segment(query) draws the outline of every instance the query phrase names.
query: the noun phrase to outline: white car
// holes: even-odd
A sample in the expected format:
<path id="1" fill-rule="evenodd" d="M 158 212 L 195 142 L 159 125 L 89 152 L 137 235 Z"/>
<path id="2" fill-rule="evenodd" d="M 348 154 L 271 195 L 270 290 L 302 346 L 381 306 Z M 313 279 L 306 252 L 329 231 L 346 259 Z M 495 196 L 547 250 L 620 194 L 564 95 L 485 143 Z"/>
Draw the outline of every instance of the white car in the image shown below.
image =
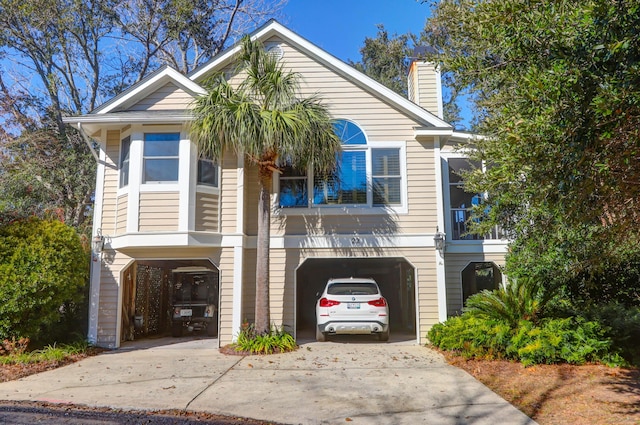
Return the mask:
<path id="1" fill-rule="evenodd" d="M 316 340 L 322 342 L 326 340 L 327 335 L 340 334 L 376 334 L 381 341 L 387 341 L 389 337 L 389 308 L 386 300 L 382 295 L 375 280 L 367 278 L 341 278 L 339 279 L 330 279 L 327 283 L 316 304 L 316 317 L 317 321 L 316 334 Z"/>

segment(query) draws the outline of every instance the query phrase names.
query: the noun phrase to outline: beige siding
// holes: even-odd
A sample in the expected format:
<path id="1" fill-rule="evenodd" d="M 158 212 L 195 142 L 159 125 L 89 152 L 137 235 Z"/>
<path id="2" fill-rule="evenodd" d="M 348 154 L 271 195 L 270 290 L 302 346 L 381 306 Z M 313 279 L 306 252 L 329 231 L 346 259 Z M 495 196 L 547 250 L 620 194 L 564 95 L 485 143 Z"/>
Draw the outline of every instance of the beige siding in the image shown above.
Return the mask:
<path id="1" fill-rule="evenodd" d="M 98 313 L 98 324 L 97 341 L 98 345 L 113 348 L 118 344 L 117 333 L 119 324 L 117 318 L 119 308 L 118 304 L 121 272 L 131 260 L 130 257 L 118 252 L 112 251 L 105 251 L 102 259 L 108 259 L 108 262 L 103 260 L 102 265 L 100 279 L 100 303 Z"/>
<path id="2" fill-rule="evenodd" d="M 221 346 L 231 343 L 234 335 L 237 331 L 232 328 L 233 318 L 233 286 L 234 252 L 233 248 L 222 248 L 219 262 L 220 274 L 220 300 L 219 323 L 220 328 L 219 333 L 219 341 Z"/>
<path id="3" fill-rule="evenodd" d="M 416 296 L 419 306 L 416 314 L 420 324 L 417 335 L 422 344 L 426 341 L 426 334 L 433 324 L 438 323 L 438 304 L 435 260 L 435 254 L 433 250 L 420 248 L 378 249 L 364 248 L 360 249 L 272 249 L 270 256 L 270 293 L 271 321 L 276 324 L 293 327 L 295 323 L 296 287 L 295 289 L 296 270 L 305 258 L 350 258 L 403 257 L 416 269 Z M 244 284 L 249 286 L 247 279 Z"/>
<path id="4" fill-rule="evenodd" d="M 311 59 L 303 52 L 286 45 L 282 45 L 284 52 L 283 58 L 288 68 L 301 74 L 303 82 L 302 95 L 308 95 L 319 92 L 334 117 L 350 119 L 357 123 L 364 131 L 369 141 L 378 142 L 406 142 L 408 202 L 408 214 L 357 215 L 357 210 L 350 216 L 330 214 L 310 214 L 306 217 L 287 215 L 274 218 L 271 231 L 275 234 L 317 234 L 354 233 L 415 234 L 435 231 L 436 223 L 436 191 L 433 161 L 433 142 L 421 143 L 414 139 L 414 127 L 424 125 L 410 118 L 390 104 L 385 102 L 322 64 Z M 247 231 L 250 235 L 256 228 L 253 212 L 248 209 L 257 202 L 257 187 L 252 186 L 249 174 L 252 170 L 247 170 Z"/>
<path id="5" fill-rule="evenodd" d="M 256 289 L 255 285 L 256 279 L 256 249 L 244 249 L 243 269 L 242 304 L 241 320 L 244 321 L 254 322 L 255 314 L 255 297 Z M 270 273 L 270 280 L 273 281 L 273 275 Z"/>
<path id="6" fill-rule="evenodd" d="M 219 195 L 201 192 L 196 192 L 195 229 L 197 231 L 219 232 Z"/>
<path id="7" fill-rule="evenodd" d="M 236 218 L 238 187 L 237 175 L 238 169 L 236 156 L 228 152 L 223 158 L 221 166 L 221 178 L 220 180 L 221 194 L 220 200 L 221 206 L 220 212 L 221 216 L 221 229 L 222 233 L 236 233 Z"/>
<path id="8" fill-rule="evenodd" d="M 425 62 L 413 62 L 410 68 L 408 77 L 409 89 L 409 99 L 416 103 L 438 117 L 438 96 L 437 81 L 438 75 L 433 65 Z"/>
<path id="9" fill-rule="evenodd" d="M 178 110 L 187 109 L 193 101 L 194 97 L 182 89 L 171 83 L 167 83 L 167 84 L 133 105 L 129 110 L 134 111 L 157 110 Z"/>
<path id="10" fill-rule="evenodd" d="M 258 204 L 259 196 L 258 173 L 257 166 L 249 165 L 245 167 L 245 198 L 244 202 L 245 206 L 245 233 L 248 235 L 257 235 L 258 219 Z"/>
<path id="11" fill-rule="evenodd" d="M 129 195 L 125 194 L 118 197 L 117 200 L 116 213 L 115 234 L 125 233 L 127 228 L 127 223 L 128 201 L 128 196 Z"/>
<path id="12" fill-rule="evenodd" d="M 463 306 L 462 281 L 462 272 L 467 265 L 472 262 L 493 262 L 499 266 L 504 266 L 504 254 L 499 254 L 478 253 L 474 254 L 446 254 L 445 278 L 446 284 L 447 308 L 448 316 L 460 314 Z"/>
<path id="13" fill-rule="evenodd" d="M 178 202 L 179 196 L 179 192 L 140 192 L 139 219 L 139 232 L 167 231 L 174 231 L 178 230 L 179 207 Z"/>
<path id="14" fill-rule="evenodd" d="M 120 137 L 120 132 L 117 130 L 109 130 L 107 133 L 105 151 L 106 155 L 105 162 L 105 169 L 103 193 L 102 214 L 102 222 L 99 227 L 102 229 L 103 234 L 113 234 L 115 230 L 117 193 L 118 187 L 118 172 L 117 165 L 119 161 Z"/>

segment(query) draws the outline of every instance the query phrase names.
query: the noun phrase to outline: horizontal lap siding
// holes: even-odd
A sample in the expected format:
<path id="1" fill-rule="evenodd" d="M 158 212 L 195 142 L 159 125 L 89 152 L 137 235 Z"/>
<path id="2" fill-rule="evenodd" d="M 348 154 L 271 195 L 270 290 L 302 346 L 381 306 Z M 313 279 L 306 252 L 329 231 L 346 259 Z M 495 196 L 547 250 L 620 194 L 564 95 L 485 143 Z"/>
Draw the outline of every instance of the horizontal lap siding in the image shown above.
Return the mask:
<path id="1" fill-rule="evenodd" d="M 117 130 L 109 130 L 107 133 L 105 153 L 106 153 L 104 172 L 104 180 L 102 210 L 102 221 L 99 226 L 104 234 L 114 234 L 116 223 L 116 209 L 118 182 L 118 174 L 117 165 L 119 157 L 120 141 L 120 132 Z"/>
<path id="2" fill-rule="evenodd" d="M 254 165 L 249 165 L 245 167 L 245 233 L 248 235 L 257 235 L 258 221 L 258 204 L 259 196 L 258 173 L 258 168 Z"/>
<path id="3" fill-rule="evenodd" d="M 166 231 L 174 231 L 178 230 L 179 207 L 179 192 L 140 192 L 139 219 L 139 232 Z"/>
<path id="4" fill-rule="evenodd" d="M 491 261 L 500 266 L 504 266 L 504 254 L 473 253 L 467 254 L 446 254 L 445 272 L 447 301 L 447 312 L 449 316 L 460 314 L 463 307 L 462 280 L 462 272 L 467 265 L 472 262 L 487 262 Z"/>
<path id="5" fill-rule="evenodd" d="M 117 319 L 120 282 L 120 277 L 121 271 L 130 263 L 131 258 L 121 253 L 109 250 L 104 252 L 102 257 L 109 260 L 102 262 L 100 281 L 100 300 L 98 314 L 98 324 L 97 341 L 98 345 L 114 348 L 117 342 L 117 332 L 119 324 Z"/>
<path id="6" fill-rule="evenodd" d="M 255 296 L 256 290 L 255 286 L 256 276 L 256 249 L 245 249 L 244 251 L 243 266 L 244 264 L 242 280 L 243 278 L 241 318 L 244 321 L 254 322 L 255 314 Z"/>
<path id="7" fill-rule="evenodd" d="M 220 184 L 221 190 L 221 197 L 219 201 L 221 204 L 221 229 L 222 233 L 236 233 L 237 201 L 238 189 L 237 174 L 238 170 L 236 157 L 228 151 L 223 158 L 221 168 L 221 180 Z"/>
<path id="8" fill-rule="evenodd" d="M 215 194 L 197 192 L 196 197 L 195 226 L 196 231 L 218 232 L 219 228 L 219 195 Z"/>
<path id="9" fill-rule="evenodd" d="M 128 199 L 128 194 L 117 197 L 117 208 L 115 229 L 115 233 L 117 234 L 126 233 L 127 223 Z"/>
<path id="10" fill-rule="evenodd" d="M 354 210 L 351 217 L 324 215 L 320 221 L 314 213 L 311 217 L 289 216 L 273 219 L 272 229 L 273 233 L 298 234 L 315 233 L 319 234 L 342 233 L 371 233 L 376 232 L 413 234 L 433 232 L 437 223 L 436 212 L 436 190 L 433 160 L 434 152 L 432 143 L 420 143 L 415 140 L 413 128 L 420 125 L 390 104 L 380 99 L 321 64 L 314 61 L 301 52 L 283 44 L 284 55 L 282 60 L 286 62 L 286 67 L 302 76 L 302 94 L 306 96 L 318 92 L 334 117 L 350 119 L 357 123 L 364 131 L 369 141 L 378 142 L 406 142 L 406 147 L 408 198 L 408 214 L 388 215 L 358 215 Z M 257 194 L 251 194 L 257 201 Z M 274 38 L 268 41 L 278 41 Z"/>
<path id="11" fill-rule="evenodd" d="M 128 110 L 135 111 L 158 110 L 178 110 L 187 109 L 192 103 L 194 98 L 188 93 L 183 90 L 172 83 L 168 83 L 148 96 L 138 102 Z"/>
<path id="12" fill-rule="evenodd" d="M 272 249 L 270 256 L 270 293 L 271 321 L 276 324 L 293 327 L 295 320 L 295 280 L 296 270 L 306 258 L 350 258 L 403 257 L 416 269 L 417 281 L 417 292 L 416 296 L 419 307 L 417 311 L 420 325 L 418 336 L 423 344 L 426 340 L 426 334 L 432 325 L 438 322 L 438 304 L 435 260 L 435 254 L 432 249 L 414 248 L 394 248 L 376 249 L 360 248 L 358 249 Z M 245 278 L 246 292 L 253 296 L 254 290 L 248 285 L 249 280 Z"/>
<path id="13" fill-rule="evenodd" d="M 234 284 L 233 280 L 234 262 L 234 248 L 222 248 L 219 262 L 220 272 L 220 284 L 219 313 L 220 329 L 219 338 L 220 346 L 226 345 L 232 342 L 233 335 L 237 330 L 232 329 L 233 319 L 233 290 Z"/>

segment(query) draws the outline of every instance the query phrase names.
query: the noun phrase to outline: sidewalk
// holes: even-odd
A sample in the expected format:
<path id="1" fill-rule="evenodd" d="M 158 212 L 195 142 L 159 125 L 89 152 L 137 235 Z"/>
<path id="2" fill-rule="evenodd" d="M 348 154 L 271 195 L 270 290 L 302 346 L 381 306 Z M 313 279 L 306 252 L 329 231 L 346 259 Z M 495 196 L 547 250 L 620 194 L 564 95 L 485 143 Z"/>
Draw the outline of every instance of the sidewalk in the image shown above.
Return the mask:
<path id="1" fill-rule="evenodd" d="M 473 424 L 484 425 L 536 423 L 465 372 L 447 364 L 438 353 L 410 342 L 385 344 L 363 340 L 317 343 L 303 343 L 296 352 L 266 356 L 228 356 L 220 354 L 213 339 L 167 339 L 141 341 L 55 370 L 0 384 L 0 400 L 34 400 L 129 409 L 181 409 L 252 418 L 289 424 Z"/>

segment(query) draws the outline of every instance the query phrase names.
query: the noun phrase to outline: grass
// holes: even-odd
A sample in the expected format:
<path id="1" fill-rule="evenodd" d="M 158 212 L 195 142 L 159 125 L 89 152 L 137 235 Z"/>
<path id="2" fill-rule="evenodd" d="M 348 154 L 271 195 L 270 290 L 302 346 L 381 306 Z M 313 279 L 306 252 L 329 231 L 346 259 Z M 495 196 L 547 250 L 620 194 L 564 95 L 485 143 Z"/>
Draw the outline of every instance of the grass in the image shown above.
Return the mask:
<path id="1" fill-rule="evenodd" d="M 26 351 L 26 347 L 13 350 L 4 355 L 0 356 L 0 364 L 6 365 L 17 364 L 29 364 L 53 361 L 62 361 L 70 357 L 80 354 L 86 354 L 90 347 L 86 341 L 83 341 L 70 344 L 49 345 L 41 349 L 30 351 Z"/>

